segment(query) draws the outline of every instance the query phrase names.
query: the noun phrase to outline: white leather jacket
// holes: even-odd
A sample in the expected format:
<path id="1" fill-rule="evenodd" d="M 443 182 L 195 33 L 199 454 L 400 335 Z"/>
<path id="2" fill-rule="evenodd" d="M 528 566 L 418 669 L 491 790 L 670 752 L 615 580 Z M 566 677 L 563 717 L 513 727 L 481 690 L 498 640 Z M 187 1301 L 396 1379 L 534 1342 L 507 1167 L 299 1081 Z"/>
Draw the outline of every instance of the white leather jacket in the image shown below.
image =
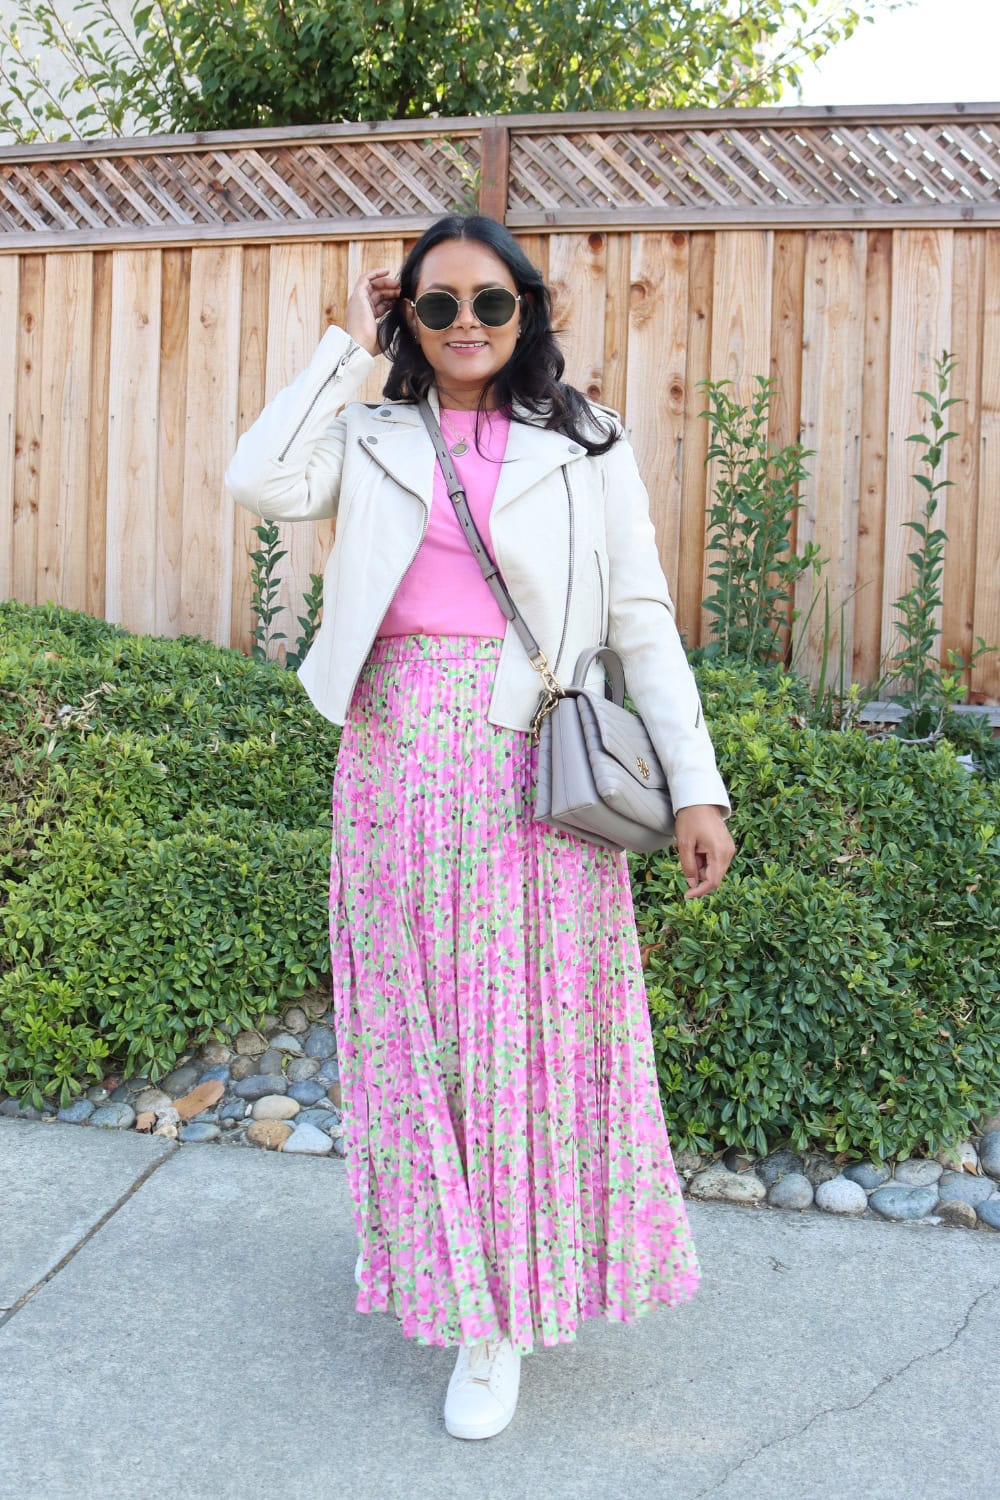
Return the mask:
<path id="1" fill-rule="evenodd" d="M 713 803 L 728 817 L 731 805 L 718 770 L 695 681 L 675 624 L 673 605 L 658 555 L 648 500 L 630 445 L 623 435 L 604 456 L 589 456 L 584 448 L 516 409 L 489 523 L 494 554 L 507 586 L 561 683 L 570 682 L 580 652 L 604 640 L 623 658 L 628 691 L 643 718 L 667 776 L 674 806 Z M 341 329 L 331 325 L 302 373 L 274 397 L 240 439 L 224 478 L 232 498 L 260 517 L 281 522 L 337 518 L 335 541 L 325 567 L 323 621 L 298 674 L 317 711 L 334 723 L 344 724 L 358 677 L 389 605 L 424 536 L 432 500 L 435 452 L 415 406 L 404 403 L 365 404 L 351 399 L 375 361 Z M 487 716 L 491 723 L 527 732 L 542 685 L 512 624 L 507 625 Z M 589 681 L 600 689 L 603 677 L 598 666 Z"/>

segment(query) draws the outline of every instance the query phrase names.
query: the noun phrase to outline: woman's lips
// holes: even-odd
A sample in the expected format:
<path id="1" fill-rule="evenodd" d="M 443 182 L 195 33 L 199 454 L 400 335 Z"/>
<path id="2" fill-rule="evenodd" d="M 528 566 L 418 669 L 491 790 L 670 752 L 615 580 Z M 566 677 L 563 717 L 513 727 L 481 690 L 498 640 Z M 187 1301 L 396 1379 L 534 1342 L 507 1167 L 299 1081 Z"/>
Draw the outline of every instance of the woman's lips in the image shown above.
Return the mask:
<path id="1" fill-rule="evenodd" d="M 486 342 L 479 342 L 466 344 L 450 343 L 447 346 L 450 351 L 464 357 L 468 357 L 489 347 Z"/>

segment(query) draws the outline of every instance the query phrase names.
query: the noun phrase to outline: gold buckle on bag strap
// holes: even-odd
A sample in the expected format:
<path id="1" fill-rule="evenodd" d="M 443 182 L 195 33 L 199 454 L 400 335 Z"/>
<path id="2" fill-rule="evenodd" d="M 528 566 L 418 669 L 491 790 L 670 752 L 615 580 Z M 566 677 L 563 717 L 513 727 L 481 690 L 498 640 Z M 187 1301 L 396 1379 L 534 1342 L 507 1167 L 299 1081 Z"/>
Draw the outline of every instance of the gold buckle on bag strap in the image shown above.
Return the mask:
<path id="1" fill-rule="evenodd" d="M 540 696 L 538 706 L 531 722 L 532 743 L 538 744 L 542 722 L 548 713 L 554 708 L 561 697 L 566 695 L 552 672 L 544 653 L 539 650 L 536 656 L 529 656 L 530 664 L 540 675 L 545 686 Z"/>

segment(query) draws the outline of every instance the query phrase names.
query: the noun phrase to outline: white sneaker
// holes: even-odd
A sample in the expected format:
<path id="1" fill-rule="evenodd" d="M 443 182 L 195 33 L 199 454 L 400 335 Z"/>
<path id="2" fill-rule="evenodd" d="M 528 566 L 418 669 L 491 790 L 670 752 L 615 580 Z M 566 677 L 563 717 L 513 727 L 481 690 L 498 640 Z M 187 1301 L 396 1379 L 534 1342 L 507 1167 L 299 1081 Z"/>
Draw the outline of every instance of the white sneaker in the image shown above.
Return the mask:
<path id="1" fill-rule="evenodd" d="M 520 1357 L 507 1338 L 460 1346 L 457 1362 L 449 1383 L 444 1412 L 446 1429 L 451 1436 L 468 1439 L 488 1438 L 502 1431 L 513 1418 L 518 1398 L 520 1367 Z"/>

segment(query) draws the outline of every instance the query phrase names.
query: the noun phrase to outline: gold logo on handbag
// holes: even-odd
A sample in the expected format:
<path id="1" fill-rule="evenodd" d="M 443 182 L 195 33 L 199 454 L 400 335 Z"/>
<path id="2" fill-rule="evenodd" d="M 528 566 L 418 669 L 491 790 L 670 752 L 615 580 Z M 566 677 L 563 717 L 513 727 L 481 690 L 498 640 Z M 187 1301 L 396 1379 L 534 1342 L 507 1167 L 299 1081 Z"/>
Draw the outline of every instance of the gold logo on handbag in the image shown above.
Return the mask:
<path id="1" fill-rule="evenodd" d="M 637 755 L 636 762 L 641 775 L 648 780 L 650 773 L 649 765 L 643 757 Z"/>

